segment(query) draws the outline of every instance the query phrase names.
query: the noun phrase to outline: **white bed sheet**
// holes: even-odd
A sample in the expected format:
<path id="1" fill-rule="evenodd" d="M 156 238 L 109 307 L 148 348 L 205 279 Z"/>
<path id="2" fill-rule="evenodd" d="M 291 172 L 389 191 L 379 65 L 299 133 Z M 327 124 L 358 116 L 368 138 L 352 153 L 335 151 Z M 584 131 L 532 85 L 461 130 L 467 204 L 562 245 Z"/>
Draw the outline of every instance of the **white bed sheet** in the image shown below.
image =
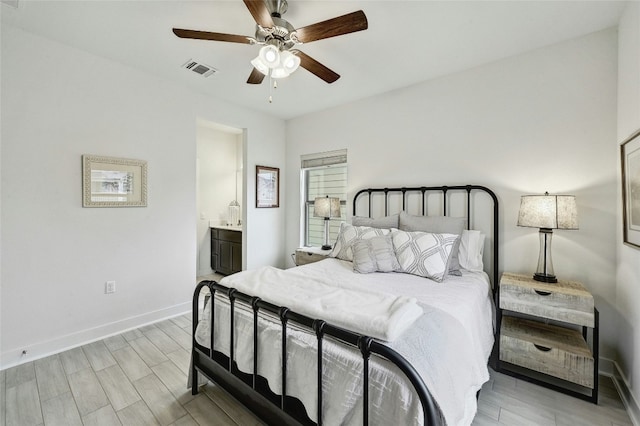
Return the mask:
<path id="1" fill-rule="evenodd" d="M 462 277 L 449 276 L 442 284 L 409 274 L 391 273 L 358 274 L 353 272 L 352 263 L 335 259 L 326 260 L 287 270 L 291 279 L 304 285 L 305 279 L 312 277 L 342 288 L 359 289 L 416 298 L 425 312 L 400 338 L 387 344 L 406 358 L 418 371 L 438 405 L 442 419 L 449 426 L 464 426 L 471 424 L 477 408 L 476 393 L 489 378 L 487 363 L 493 344 L 493 307 L 488 277 L 485 273 L 464 271 Z M 324 388 L 323 420 L 325 424 L 362 424 L 362 359 L 359 351 L 326 340 L 324 347 L 323 390 Z M 423 416 L 419 401 L 413 389 L 399 369 L 387 361 L 373 357 L 370 363 L 370 424 L 422 424 Z M 288 333 L 288 369 L 287 394 L 299 398 L 304 404 L 311 419 L 316 421 L 316 335 L 292 328 Z M 280 324 L 260 321 L 259 361 L 258 373 L 267 378 L 272 392 L 281 393 L 280 374 L 281 357 L 280 350 Z M 251 373 L 253 369 L 253 324 L 250 311 L 237 306 L 236 317 L 235 359 L 241 371 Z M 216 349 L 229 355 L 228 304 L 223 298 L 216 297 Z M 208 346 L 209 325 L 204 319 L 197 328 L 196 339 L 201 345 Z M 222 279 L 221 284 L 233 287 L 234 275 Z M 208 318 L 210 314 L 207 306 L 202 318 Z"/>

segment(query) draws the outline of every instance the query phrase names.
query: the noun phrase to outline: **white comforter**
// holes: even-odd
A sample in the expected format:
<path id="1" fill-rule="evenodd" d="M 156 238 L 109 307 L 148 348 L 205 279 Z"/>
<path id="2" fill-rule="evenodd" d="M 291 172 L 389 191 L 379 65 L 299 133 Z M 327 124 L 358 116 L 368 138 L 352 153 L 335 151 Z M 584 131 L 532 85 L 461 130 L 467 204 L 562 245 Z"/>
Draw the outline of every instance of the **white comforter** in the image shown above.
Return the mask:
<path id="1" fill-rule="evenodd" d="M 483 273 L 464 272 L 462 277 L 449 277 L 442 283 L 406 274 L 393 273 L 353 274 L 351 263 L 335 259 L 326 260 L 287 270 L 285 275 L 300 287 L 320 281 L 335 287 L 416 298 L 424 313 L 399 338 L 387 344 L 406 358 L 420 374 L 437 404 L 442 418 L 450 426 L 470 425 L 476 412 L 476 393 L 489 378 L 487 362 L 493 344 L 492 305 L 487 275 Z M 326 339 L 324 347 L 323 387 L 324 391 L 323 420 L 326 425 L 362 424 L 362 359 L 359 351 Z M 388 361 L 373 357 L 370 363 L 370 423 L 375 424 L 422 424 L 423 416 L 419 399 L 403 374 Z M 316 421 L 316 336 L 291 326 L 288 336 L 288 369 L 287 394 L 299 398 L 304 404 L 311 419 Z M 258 372 L 267 379 L 273 392 L 280 393 L 281 338 L 279 322 L 260 321 L 259 361 Z M 237 307 L 236 320 L 235 358 L 239 369 L 250 374 L 253 370 L 253 324 L 250 310 Z M 216 350 L 229 354 L 228 304 L 223 298 L 216 297 Z M 197 329 L 196 338 L 199 343 L 209 347 L 209 322 L 202 320 Z M 222 279 L 221 284 L 234 288 L 240 275 Z M 243 283 L 242 291 L 251 294 L 250 283 Z M 202 317 L 207 318 L 210 314 L 208 305 Z M 322 318 L 330 323 L 332 318 Z"/>
<path id="2" fill-rule="evenodd" d="M 298 270 L 284 270 L 269 266 L 252 270 L 244 271 L 228 276 L 223 281 L 225 285 L 279 306 L 284 306 L 297 313 L 316 319 L 327 319 L 335 326 L 342 327 L 361 334 L 387 341 L 392 341 L 396 339 L 423 314 L 423 309 L 417 304 L 417 300 L 412 297 L 391 295 L 391 294 L 363 289 L 353 290 L 327 282 L 326 277 L 315 277 Z"/>

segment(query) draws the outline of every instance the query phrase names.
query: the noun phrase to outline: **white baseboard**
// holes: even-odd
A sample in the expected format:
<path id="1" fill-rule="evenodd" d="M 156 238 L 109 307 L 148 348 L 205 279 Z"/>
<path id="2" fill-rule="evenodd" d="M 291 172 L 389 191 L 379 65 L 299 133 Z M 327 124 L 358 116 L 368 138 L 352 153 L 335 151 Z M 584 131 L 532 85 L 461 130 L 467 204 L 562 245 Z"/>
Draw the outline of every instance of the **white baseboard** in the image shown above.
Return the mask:
<path id="1" fill-rule="evenodd" d="M 628 382 L 622 373 L 619 365 L 614 361 L 604 358 L 599 358 L 599 373 L 611 377 L 632 422 L 634 426 L 640 426 L 640 405 L 632 393 Z"/>
<path id="2" fill-rule="evenodd" d="M 177 316 L 191 311 L 192 302 L 186 302 L 174 306 L 132 317 L 73 333 L 46 341 L 37 343 L 29 346 L 3 352 L 0 356 L 0 371 L 23 363 L 42 358 L 118 334 L 149 324 Z M 23 351 L 27 352 L 23 356 Z"/>
<path id="3" fill-rule="evenodd" d="M 613 377 L 614 373 L 614 364 L 612 360 L 605 358 L 600 357 L 598 361 L 599 361 L 598 366 L 599 374 L 610 377 Z"/>

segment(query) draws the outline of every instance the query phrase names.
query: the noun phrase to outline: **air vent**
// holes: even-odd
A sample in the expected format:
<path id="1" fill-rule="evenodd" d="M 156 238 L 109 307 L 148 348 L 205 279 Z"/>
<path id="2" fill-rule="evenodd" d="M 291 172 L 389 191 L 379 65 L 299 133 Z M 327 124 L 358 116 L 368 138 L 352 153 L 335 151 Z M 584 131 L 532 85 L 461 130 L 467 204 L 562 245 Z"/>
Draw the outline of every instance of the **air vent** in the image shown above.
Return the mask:
<path id="1" fill-rule="evenodd" d="M 184 63 L 183 67 L 205 77 L 208 77 L 218 71 L 214 68 L 197 61 L 191 59 Z"/>

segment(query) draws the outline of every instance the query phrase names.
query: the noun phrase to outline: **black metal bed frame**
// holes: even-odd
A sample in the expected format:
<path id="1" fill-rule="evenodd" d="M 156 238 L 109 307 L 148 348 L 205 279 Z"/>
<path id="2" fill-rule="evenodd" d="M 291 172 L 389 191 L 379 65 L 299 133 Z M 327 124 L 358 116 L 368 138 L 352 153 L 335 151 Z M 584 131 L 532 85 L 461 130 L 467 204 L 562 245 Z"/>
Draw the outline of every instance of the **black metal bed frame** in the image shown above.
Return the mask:
<path id="1" fill-rule="evenodd" d="M 317 336 L 317 425 L 322 425 L 323 392 L 322 385 L 323 351 L 323 340 L 328 336 L 360 351 L 363 359 L 363 425 L 369 425 L 368 403 L 369 399 L 369 358 L 374 354 L 387 359 L 401 370 L 414 387 L 422 405 L 425 426 L 438 424 L 440 420 L 437 408 L 424 382 L 415 369 L 406 359 L 392 349 L 370 337 L 337 327 L 321 319 L 314 319 L 294 312 L 285 307 L 275 305 L 255 297 L 224 286 L 214 281 L 202 281 L 197 286 L 194 293 L 192 311 L 193 318 L 192 327 L 193 341 L 191 372 L 192 394 L 198 394 L 198 372 L 217 383 L 268 424 L 283 425 L 315 424 L 308 416 L 303 405 L 298 399 L 287 395 L 287 331 L 290 321 Z M 403 211 L 407 194 L 418 192 L 422 194 L 422 214 L 425 210 L 427 193 L 440 192 L 444 200 L 443 215 L 447 215 L 447 192 L 452 191 L 467 191 L 467 224 L 471 223 L 471 192 L 475 190 L 486 192 L 493 199 L 493 285 L 494 297 L 498 281 L 498 201 L 496 195 L 486 187 L 474 185 L 406 188 L 370 188 L 359 191 L 353 198 L 354 216 L 358 198 L 365 193 L 369 198 L 369 217 L 371 217 L 371 193 L 385 193 L 385 216 L 388 212 L 388 194 L 401 193 Z M 280 319 L 282 360 L 281 367 L 281 395 L 277 395 L 269 389 L 266 379 L 258 374 L 258 318 L 261 311 L 266 312 Z M 253 312 L 253 374 L 248 374 L 239 370 L 235 361 L 234 346 L 234 313 L 238 302 L 250 308 Z M 230 300 L 230 345 L 229 356 L 215 350 L 215 304 L 215 294 L 221 294 Z M 207 287 L 211 295 L 210 335 L 209 348 L 196 342 L 196 329 L 199 322 L 199 305 L 200 293 L 203 287 Z"/>

